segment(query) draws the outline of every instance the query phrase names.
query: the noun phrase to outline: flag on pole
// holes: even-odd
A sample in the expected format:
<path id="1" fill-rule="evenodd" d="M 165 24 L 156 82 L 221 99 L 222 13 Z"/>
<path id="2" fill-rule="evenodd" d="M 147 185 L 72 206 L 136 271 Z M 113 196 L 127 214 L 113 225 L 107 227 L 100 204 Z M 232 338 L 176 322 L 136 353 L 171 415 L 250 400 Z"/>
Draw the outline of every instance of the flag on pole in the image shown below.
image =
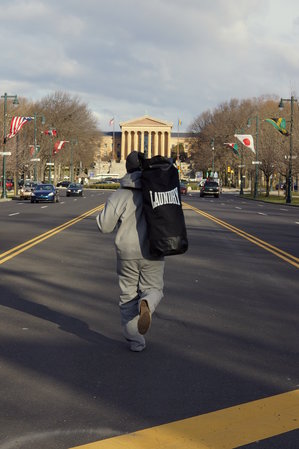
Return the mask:
<path id="1" fill-rule="evenodd" d="M 57 137 L 58 133 L 57 135 L 57 130 L 55 129 L 49 129 L 51 130 L 47 130 L 40 132 L 43 134 L 48 135 L 53 137 Z"/>
<path id="2" fill-rule="evenodd" d="M 181 126 L 182 124 L 182 120 L 180 119 L 178 119 L 178 126 Z"/>
<path id="3" fill-rule="evenodd" d="M 35 152 L 34 147 L 34 146 L 35 145 L 30 145 L 30 155 L 32 158 Z"/>
<path id="4" fill-rule="evenodd" d="M 69 142 L 70 141 L 61 140 L 63 141 L 59 141 L 55 142 L 53 151 L 53 155 L 55 155 L 64 147 L 65 143 Z"/>
<path id="5" fill-rule="evenodd" d="M 112 126 L 114 123 L 114 118 L 115 117 L 111 118 L 109 122 L 109 126 Z"/>
<path id="6" fill-rule="evenodd" d="M 289 132 L 286 129 L 286 121 L 285 119 L 280 117 L 281 118 L 273 118 L 265 119 L 265 121 L 271 123 L 281 134 L 285 136 L 289 136 Z"/>
<path id="7" fill-rule="evenodd" d="M 248 148 L 255 154 L 254 143 L 252 135 L 235 134 L 234 137 L 235 137 L 242 142 L 243 145 Z"/>
<path id="8" fill-rule="evenodd" d="M 239 156 L 238 144 L 236 143 L 227 143 L 229 142 L 223 144 L 229 147 L 229 148 L 233 150 L 234 154 L 238 155 Z"/>
<path id="9" fill-rule="evenodd" d="M 14 116 L 12 119 L 10 127 L 10 133 L 6 136 L 4 136 L 4 143 L 6 143 L 6 140 L 11 138 L 15 136 L 21 129 L 24 125 L 26 123 L 33 120 L 33 117 L 26 117 L 18 116 Z"/>

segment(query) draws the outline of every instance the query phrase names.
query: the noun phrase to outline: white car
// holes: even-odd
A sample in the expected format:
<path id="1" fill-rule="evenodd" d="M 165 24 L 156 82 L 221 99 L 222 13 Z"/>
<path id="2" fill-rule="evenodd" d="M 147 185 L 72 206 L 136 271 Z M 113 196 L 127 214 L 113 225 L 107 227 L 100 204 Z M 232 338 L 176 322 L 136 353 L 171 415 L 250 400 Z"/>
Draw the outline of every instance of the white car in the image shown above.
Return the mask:
<path id="1" fill-rule="evenodd" d="M 34 190 L 38 183 L 35 181 L 25 181 L 25 182 L 20 190 L 20 199 L 30 199 L 32 191 Z"/>

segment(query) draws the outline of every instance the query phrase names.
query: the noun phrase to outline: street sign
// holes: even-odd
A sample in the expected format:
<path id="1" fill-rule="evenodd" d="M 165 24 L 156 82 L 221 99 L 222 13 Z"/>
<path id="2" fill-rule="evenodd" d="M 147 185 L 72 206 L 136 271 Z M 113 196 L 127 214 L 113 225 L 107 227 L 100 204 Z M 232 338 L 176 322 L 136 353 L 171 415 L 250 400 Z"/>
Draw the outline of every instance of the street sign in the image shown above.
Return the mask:
<path id="1" fill-rule="evenodd" d="M 0 155 L 5 156 L 10 156 L 11 154 L 11 152 L 0 152 Z"/>
<path id="2" fill-rule="evenodd" d="M 260 161 L 252 161 L 253 166 L 254 165 L 258 165 L 263 163 Z"/>
<path id="3" fill-rule="evenodd" d="M 33 162 L 39 162 L 40 160 L 40 158 L 34 158 L 30 160 Z"/>
<path id="4" fill-rule="evenodd" d="M 54 165 L 54 163 L 46 163 L 47 166 Z"/>

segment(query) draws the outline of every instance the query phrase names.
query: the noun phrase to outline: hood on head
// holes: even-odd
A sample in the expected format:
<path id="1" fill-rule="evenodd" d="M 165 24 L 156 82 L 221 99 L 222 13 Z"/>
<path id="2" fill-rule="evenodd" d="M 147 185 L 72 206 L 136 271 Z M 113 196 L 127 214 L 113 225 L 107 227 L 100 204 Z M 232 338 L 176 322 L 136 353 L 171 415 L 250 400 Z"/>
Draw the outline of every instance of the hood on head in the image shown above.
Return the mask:
<path id="1" fill-rule="evenodd" d="M 120 179 L 120 185 L 122 188 L 141 189 L 141 177 L 142 173 L 139 169 L 139 171 L 135 171 L 131 173 L 127 173 L 124 177 Z"/>

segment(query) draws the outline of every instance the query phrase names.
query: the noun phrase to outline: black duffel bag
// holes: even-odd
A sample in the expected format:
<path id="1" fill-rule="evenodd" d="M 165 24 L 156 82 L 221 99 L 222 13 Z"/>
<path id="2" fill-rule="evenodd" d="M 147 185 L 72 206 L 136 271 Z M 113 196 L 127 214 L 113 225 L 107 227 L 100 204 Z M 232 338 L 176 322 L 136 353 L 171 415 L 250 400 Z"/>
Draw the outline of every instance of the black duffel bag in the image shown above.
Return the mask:
<path id="1" fill-rule="evenodd" d="M 150 245 L 150 251 L 152 255 L 159 257 L 186 253 L 188 247 L 188 241 L 184 217 L 181 204 L 180 183 L 177 169 L 173 164 L 173 160 L 160 156 L 155 156 L 150 159 L 141 158 L 142 178 L 142 186 L 145 216 L 147 222 Z"/>

